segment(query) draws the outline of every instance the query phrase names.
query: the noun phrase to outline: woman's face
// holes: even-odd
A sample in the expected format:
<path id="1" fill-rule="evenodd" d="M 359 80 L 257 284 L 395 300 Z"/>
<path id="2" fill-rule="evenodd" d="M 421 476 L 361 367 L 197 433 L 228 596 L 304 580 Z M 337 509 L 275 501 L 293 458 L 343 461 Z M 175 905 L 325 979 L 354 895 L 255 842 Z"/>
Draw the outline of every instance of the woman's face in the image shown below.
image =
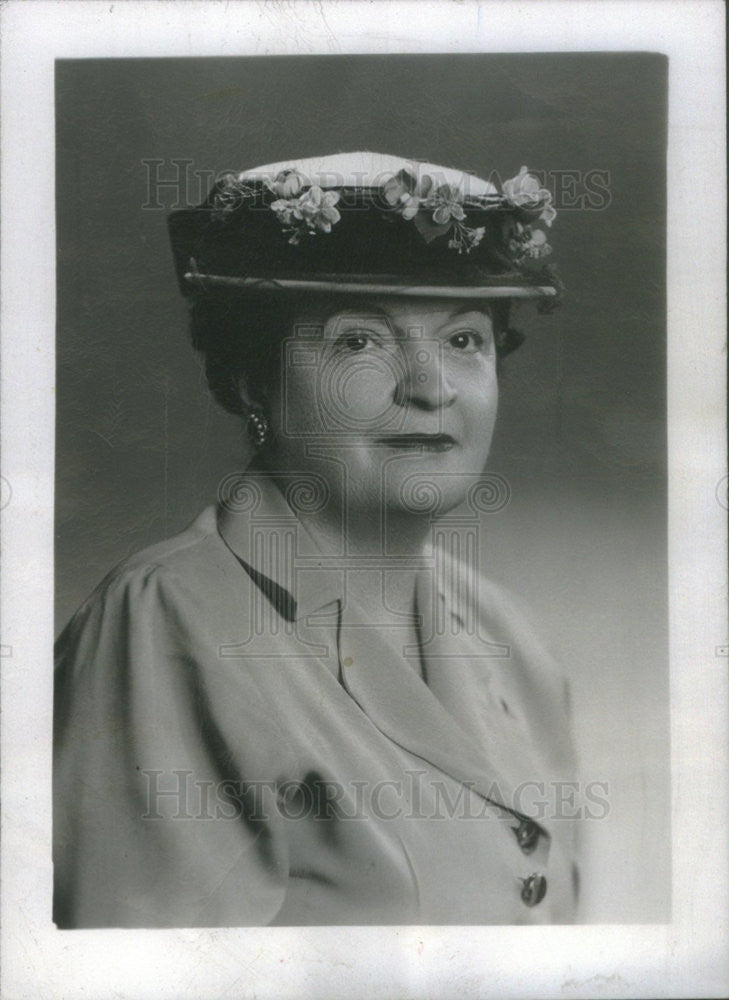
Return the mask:
<path id="1" fill-rule="evenodd" d="M 438 514 L 459 504 L 486 464 L 497 412 L 496 354 L 491 319 L 477 304 L 452 300 L 401 300 L 380 298 L 327 315 L 301 314 L 283 347 L 282 379 L 269 409 L 272 439 L 265 458 L 272 471 L 314 473 L 324 476 L 333 494 L 346 495 L 351 511 L 407 512 L 421 509 L 428 492 L 441 497 Z"/>

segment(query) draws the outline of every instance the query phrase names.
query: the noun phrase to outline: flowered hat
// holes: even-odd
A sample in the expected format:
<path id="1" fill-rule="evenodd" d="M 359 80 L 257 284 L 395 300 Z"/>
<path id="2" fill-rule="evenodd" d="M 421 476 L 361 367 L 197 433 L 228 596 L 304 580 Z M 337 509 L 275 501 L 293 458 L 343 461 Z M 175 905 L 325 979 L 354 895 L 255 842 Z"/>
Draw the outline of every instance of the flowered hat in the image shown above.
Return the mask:
<path id="1" fill-rule="evenodd" d="M 502 182 L 494 174 L 489 180 L 452 168 L 370 152 L 356 152 L 268 165 L 220 176 L 202 206 L 173 212 L 168 219 L 179 282 L 185 295 L 220 286 L 250 291 L 276 289 L 476 298 L 538 298 L 547 306 L 558 297 L 560 284 L 545 258 L 551 254 L 546 232 L 556 215 L 549 192 L 523 166 L 516 176 Z"/>

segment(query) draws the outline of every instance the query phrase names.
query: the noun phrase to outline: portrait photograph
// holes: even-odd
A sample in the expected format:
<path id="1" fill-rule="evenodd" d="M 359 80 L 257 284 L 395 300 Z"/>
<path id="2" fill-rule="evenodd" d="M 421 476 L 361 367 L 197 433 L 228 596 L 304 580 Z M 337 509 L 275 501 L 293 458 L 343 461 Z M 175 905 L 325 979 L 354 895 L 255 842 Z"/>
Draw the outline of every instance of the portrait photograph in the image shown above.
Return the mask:
<path id="1" fill-rule="evenodd" d="M 666 525 L 665 300 L 666 59 L 658 55 L 454 55 L 59 61 L 56 67 L 58 249 L 56 592 L 58 620 L 55 912 L 62 927 L 376 923 L 654 922 L 670 917 Z M 642 870 L 645 831 L 651 831 L 651 870 Z M 68 795 L 82 775 L 83 799 Z"/>
<path id="2" fill-rule="evenodd" d="M 664 949 L 685 917 L 688 874 L 676 840 L 701 829 L 697 809 L 718 820 L 727 810 L 717 735 L 724 722 L 711 706 L 726 670 L 720 577 L 704 599 L 677 566 L 701 567 L 695 536 L 725 545 L 726 473 L 716 432 L 717 379 L 707 378 L 703 430 L 694 369 L 718 372 L 722 360 L 705 290 L 715 288 L 722 252 L 689 228 L 680 251 L 673 240 L 676 170 L 674 56 L 669 45 L 486 46 L 334 44 L 308 4 L 273 14 L 268 4 L 232 4 L 234 20 L 261 40 L 274 24 L 319 25 L 328 44 L 237 45 L 57 51 L 42 76 L 51 119 L 36 172 L 49 172 L 46 273 L 37 293 L 52 318 L 37 357 L 50 423 L 25 419 L 26 454 L 43 456 L 43 488 L 29 508 L 10 405 L 11 462 L 3 467 L 3 518 L 42 516 L 42 546 L 19 562 L 19 579 L 41 611 L 36 670 L 43 676 L 33 722 L 14 738 L 40 774 L 35 877 L 43 892 L 33 911 L 66 959 L 104 943 L 122 995 L 172 996 L 172 979 L 152 987 L 155 964 L 198 940 L 216 951 L 214 988 L 196 964 L 183 995 L 341 995 L 298 977 L 310 948 L 356 943 L 358 977 L 382 941 L 383 971 L 353 996 L 453 996 L 447 955 L 478 970 L 462 996 L 497 996 L 479 941 L 526 954 L 528 940 L 560 960 L 565 995 L 636 995 L 635 973 L 586 963 L 637 932 Z M 22 337 L 34 343 L 32 273 L 23 292 L 28 322 L 5 327 L 4 362 Z M 253 987 L 235 969 L 237 943 L 275 969 Z M 722 981 L 714 944 L 727 919 L 705 930 L 706 996 Z M 489 4 L 437 4 L 438 22 L 472 14 L 478 38 Z M 23 647 L 3 629 L 3 662 L 22 679 Z M 547 995 L 539 973 L 512 980 L 508 995 Z M 708 254 L 703 287 L 674 277 L 697 264 L 697 244 Z M 430 950 L 437 964 L 411 981 L 400 965 Z M 80 997 L 97 974 L 85 958 L 67 995 Z M 570 981 L 570 941 L 588 956 Z M 10 814 L 25 801 L 16 777 L 9 796 Z M 706 626 L 700 646 L 686 621 Z M 10 559 L 23 527 L 13 519 Z M 141 965 L 122 958 L 134 941 Z"/>

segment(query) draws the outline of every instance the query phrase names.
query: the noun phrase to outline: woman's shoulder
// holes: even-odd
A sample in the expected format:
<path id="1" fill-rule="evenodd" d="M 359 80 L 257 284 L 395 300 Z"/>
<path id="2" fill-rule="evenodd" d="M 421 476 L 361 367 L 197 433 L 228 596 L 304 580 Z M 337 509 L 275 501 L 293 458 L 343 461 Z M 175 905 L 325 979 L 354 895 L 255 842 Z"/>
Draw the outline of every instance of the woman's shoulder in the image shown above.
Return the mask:
<path id="1" fill-rule="evenodd" d="M 238 592 L 248 578 L 218 533 L 216 507 L 208 506 L 184 530 L 171 537 L 153 544 L 125 558 L 111 569 L 92 591 L 65 628 L 67 632 L 96 619 L 116 617 L 119 622 L 127 622 L 155 610 L 170 617 L 181 609 L 200 612 L 208 604 L 221 604 L 234 576 Z"/>
<path id="2" fill-rule="evenodd" d="M 493 630 L 499 632 L 507 632 L 512 636 L 519 636 L 525 642 L 540 642 L 534 622 L 535 618 L 533 610 L 525 600 L 504 583 L 479 571 L 475 582 L 476 590 L 475 596 L 481 619 Z"/>
<path id="3" fill-rule="evenodd" d="M 526 602 L 520 598 L 505 584 L 484 572 L 481 565 L 446 552 L 441 557 L 446 565 L 440 575 L 449 580 L 451 599 L 457 602 L 468 602 L 469 609 L 475 610 L 481 621 L 486 621 L 497 629 L 505 629 L 529 632 L 533 631 L 530 624 L 532 615 Z"/>
<path id="4" fill-rule="evenodd" d="M 189 525 L 175 535 L 151 544 L 123 559 L 107 574 L 102 583 L 108 585 L 116 581 L 136 576 L 143 576 L 156 570 L 166 570 L 173 572 L 196 563 L 208 555 L 212 542 L 217 541 L 216 510 L 212 505 L 202 510 Z"/>

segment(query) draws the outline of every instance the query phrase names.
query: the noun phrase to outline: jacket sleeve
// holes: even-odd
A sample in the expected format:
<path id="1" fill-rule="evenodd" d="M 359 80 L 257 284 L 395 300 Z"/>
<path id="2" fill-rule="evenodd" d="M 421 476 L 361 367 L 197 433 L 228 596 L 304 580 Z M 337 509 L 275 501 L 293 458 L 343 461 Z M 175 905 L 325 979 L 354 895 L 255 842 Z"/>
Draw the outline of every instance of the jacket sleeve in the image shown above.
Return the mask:
<path id="1" fill-rule="evenodd" d="M 55 685 L 54 791 L 54 919 L 59 928 L 266 925 L 273 920 L 283 901 L 288 868 L 286 845 L 263 783 L 255 787 L 245 783 L 245 774 L 277 776 L 264 761 L 271 741 L 271 714 L 239 677 L 228 676 L 212 636 L 205 636 L 195 598 L 168 568 L 152 566 L 121 573 L 106 582 L 78 613 L 58 640 Z"/>

